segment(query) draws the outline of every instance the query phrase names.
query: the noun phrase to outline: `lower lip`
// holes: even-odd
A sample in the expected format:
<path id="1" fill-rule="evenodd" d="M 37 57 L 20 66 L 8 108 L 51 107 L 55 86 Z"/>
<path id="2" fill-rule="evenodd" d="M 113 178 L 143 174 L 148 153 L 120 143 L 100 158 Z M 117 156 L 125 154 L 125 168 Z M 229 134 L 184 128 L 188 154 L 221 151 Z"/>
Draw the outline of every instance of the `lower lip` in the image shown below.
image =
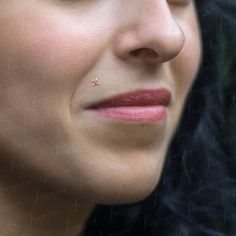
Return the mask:
<path id="1" fill-rule="evenodd" d="M 113 119 L 127 121 L 151 122 L 158 122 L 166 119 L 167 116 L 166 107 L 162 106 L 158 105 L 160 106 L 140 106 L 120 107 L 110 107 L 106 108 L 90 109 L 90 111 L 93 111 L 102 116 Z"/>

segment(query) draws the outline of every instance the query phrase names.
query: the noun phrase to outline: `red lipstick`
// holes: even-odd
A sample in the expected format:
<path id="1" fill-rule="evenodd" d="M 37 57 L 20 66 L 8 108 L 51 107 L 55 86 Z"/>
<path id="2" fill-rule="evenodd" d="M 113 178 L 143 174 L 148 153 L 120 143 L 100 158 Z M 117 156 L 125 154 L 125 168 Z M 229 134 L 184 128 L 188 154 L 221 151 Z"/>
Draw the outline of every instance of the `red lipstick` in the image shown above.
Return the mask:
<path id="1" fill-rule="evenodd" d="M 85 109 L 93 111 L 100 115 L 105 116 L 109 118 L 121 120 L 132 121 L 141 121 L 145 122 L 154 121 L 158 121 L 162 120 L 166 118 L 166 108 L 169 104 L 171 99 L 171 93 L 166 89 L 152 89 L 148 90 L 138 90 L 130 93 L 126 93 L 109 98 L 96 103 Z"/>

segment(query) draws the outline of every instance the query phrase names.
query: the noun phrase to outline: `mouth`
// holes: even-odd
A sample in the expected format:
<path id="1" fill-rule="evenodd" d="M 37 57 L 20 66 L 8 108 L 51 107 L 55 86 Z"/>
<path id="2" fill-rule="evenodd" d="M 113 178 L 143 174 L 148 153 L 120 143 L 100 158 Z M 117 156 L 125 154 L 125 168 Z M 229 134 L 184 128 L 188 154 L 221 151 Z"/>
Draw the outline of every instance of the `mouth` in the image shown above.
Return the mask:
<path id="1" fill-rule="evenodd" d="M 85 108 L 85 110 L 94 112 L 99 115 L 108 118 L 119 120 L 129 121 L 154 122 L 165 120 L 167 116 L 167 106 L 169 105 L 171 98 L 171 93 L 166 89 L 163 88 L 161 89 L 137 90 L 133 92 L 126 93 L 117 95 L 103 100 L 90 105 Z"/>

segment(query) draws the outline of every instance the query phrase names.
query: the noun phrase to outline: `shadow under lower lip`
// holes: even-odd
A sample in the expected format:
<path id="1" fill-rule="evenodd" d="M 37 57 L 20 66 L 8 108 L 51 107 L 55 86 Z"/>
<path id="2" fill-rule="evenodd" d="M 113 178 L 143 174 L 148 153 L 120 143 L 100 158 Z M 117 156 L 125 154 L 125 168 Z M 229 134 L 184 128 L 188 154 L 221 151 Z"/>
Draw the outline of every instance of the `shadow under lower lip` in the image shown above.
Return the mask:
<path id="1" fill-rule="evenodd" d="M 105 108 L 91 109 L 89 110 L 95 112 L 99 115 L 109 118 L 119 120 L 130 121 L 151 122 L 156 122 L 160 121 L 165 120 L 167 115 L 166 108 L 163 106 L 131 106 L 129 107 L 113 107 Z"/>

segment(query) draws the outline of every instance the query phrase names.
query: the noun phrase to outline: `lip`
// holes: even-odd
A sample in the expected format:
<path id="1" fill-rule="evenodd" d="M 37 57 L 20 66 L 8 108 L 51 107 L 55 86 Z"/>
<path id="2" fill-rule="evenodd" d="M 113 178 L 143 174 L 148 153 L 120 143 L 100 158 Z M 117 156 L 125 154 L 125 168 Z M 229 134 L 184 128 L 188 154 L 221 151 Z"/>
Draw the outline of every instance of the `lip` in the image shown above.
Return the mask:
<path id="1" fill-rule="evenodd" d="M 166 107 L 169 105 L 171 99 L 171 95 L 170 91 L 164 88 L 159 89 L 137 90 L 130 92 L 116 95 L 97 102 L 85 108 L 85 110 L 93 111 L 100 115 L 110 118 L 119 120 L 132 121 L 138 121 L 147 122 L 160 121 L 165 119 L 167 115 Z"/>
<path id="2" fill-rule="evenodd" d="M 137 90 L 133 92 L 125 93 L 111 97 L 95 103 L 87 107 L 86 109 L 95 109 L 108 107 L 129 106 L 153 106 L 157 105 L 168 106 L 169 103 L 171 99 L 171 94 L 169 90 L 162 88 L 164 89 L 157 89 L 141 90 Z"/>

